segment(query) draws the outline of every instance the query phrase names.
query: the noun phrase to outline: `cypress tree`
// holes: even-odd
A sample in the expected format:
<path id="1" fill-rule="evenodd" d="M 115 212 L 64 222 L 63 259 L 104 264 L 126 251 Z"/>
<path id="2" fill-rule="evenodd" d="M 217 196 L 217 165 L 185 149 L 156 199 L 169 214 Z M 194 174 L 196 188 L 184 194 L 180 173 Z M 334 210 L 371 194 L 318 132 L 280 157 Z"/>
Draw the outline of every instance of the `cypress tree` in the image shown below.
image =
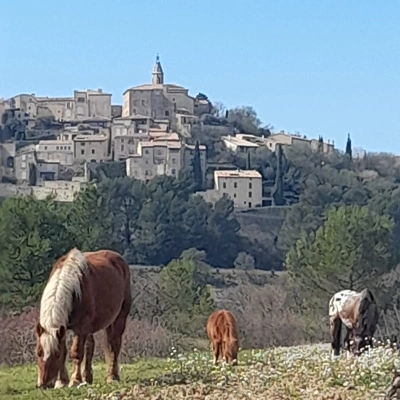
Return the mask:
<path id="1" fill-rule="evenodd" d="M 250 152 L 247 153 L 246 169 L 249 170 L 251 169 L 251 165 Z"/>
<path id="2" fill-rule="evenodd" d="M 192 162 L 193 170 L 194 180 L 196 184 L 196 190 L 201 190 L 203 186 L 202 178 L 201 161 L 200 151 L 199 147 L 199 143 L 197 140 L 196 143 L 194 151 L 194 157 Z"/>
<path id="3" fill-rule="evenodd" d="M 282 162 L 282 147 L 281 145 L 277 145 L 277 167 L 274 187 L 273 194 L 275 205 L 284 205 L 285 202 L 283 192 L 283 183 Z"/>
<path id="4" fill-rule="evenodd" d="M 345 153 L 349 155 L 350 159 L 352 159 L 352 145 L 350 137 L 350 134 L 348 134 L 348 137 L 346 145 L 346 149 Z"/>

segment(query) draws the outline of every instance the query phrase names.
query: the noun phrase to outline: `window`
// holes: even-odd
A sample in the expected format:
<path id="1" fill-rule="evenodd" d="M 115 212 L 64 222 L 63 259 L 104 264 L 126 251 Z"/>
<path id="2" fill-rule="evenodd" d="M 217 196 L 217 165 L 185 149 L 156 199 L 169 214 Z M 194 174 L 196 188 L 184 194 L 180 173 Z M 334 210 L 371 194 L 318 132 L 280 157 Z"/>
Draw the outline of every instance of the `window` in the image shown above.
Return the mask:
<path id="1" fill-rule="evenodd" d="M 85 102 L 85 98 L 83 97 L 78 97 L 78 102 Z"/>
<path id="2" fill-rule="evenodd" d="M 252 183 L 250 181 L 249 185 L 249 189 L 252 189 Z"/>
<path id="3" fill-rule="evenodd" d="M 237 188 L 237 182 L 234 182 L 234 188 Z"/>
<path id="4" fill-rule="evenodd" d="M 145 154 L 148 155 L 149 154 L 149 150 L 145 150 Z"/>
<path id="5" fill-rule="evenodd" d="M 141 102 L 143 107 L 144 105 L 145 107 L 145 100 L 143 100 Z"/>
<path id="6" fill-rule="evenodd" d="M 252 194 L 251 190 L 248 194 L 248 197 L 251 198 L 252 198 Z"/>
<path id="7" fill-rule="evenodd" d="M 59 150 L 59 146 L 56 146 L 56 150 Z"/>
<path id="8" fill-rule="evenodd" d="M 81 142 L 81 146 L 84 146 L 85 144 L 85 142 Z"/>
<path id="9" fill-rule="evenodd" d="M 121 138 L 121 143 L 124 143 L 124 138 Z"/>
<path id="10" fill-rule="evenodd" d="M 124 145 L 121 145 L 121 151 L 124 151 Z"/>
<path id="11" fill-rule="evenodd" d="M 174 158 L 172 158 L 172 164 L 175 164 L 176 163 L 176 159 Z"/>
<path id="12" fill-rule="evenodd" d="M 235 199 L 237 196 L 235 192 L 233 196 Z"/>
<path id="13" fill-rule="evenodd" d="M 92 149 L 92 154 L 95 154 L 95 149 Z"/>
<path id="14" fill-rule="evenodd" d="M 169 112 L 167 109 L 165 112 L 165 116 L 169 116 Z"/>
<path id="15" fill-rule="evenodd" d="M 172 169 L 171 171 L 172 175 L 176 175 L 176 169 Z"/>
<path id="16" fill-rule="evenodd" d="M 85 154 L 85 150 L 83 149 L 81 149 L 81 155 L 84 155 Z"/>
<path id="17" fill-rule="evenodd" d="M 223 188 L 226 189 L 226 182 L 223 183 Z"/>
<path id="18" fill-rule="evenodd" d="M 250 201 L 248 204 L 249 209 L 250 208 L 252 207 L 252 203 Z"/>
<path id="19" fill-rule="evenodd" d="M 47 146 L 44 146 L 44 150 L 47 150 Z"/>

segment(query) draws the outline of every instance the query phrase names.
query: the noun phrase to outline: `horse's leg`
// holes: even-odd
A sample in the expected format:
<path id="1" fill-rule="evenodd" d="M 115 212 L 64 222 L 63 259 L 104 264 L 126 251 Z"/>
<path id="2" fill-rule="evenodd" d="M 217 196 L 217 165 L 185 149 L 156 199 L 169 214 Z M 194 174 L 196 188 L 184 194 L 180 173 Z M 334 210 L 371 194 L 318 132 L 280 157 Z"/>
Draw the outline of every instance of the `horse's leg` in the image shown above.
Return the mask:
<path id="1" fill-rule="evenodd" d="M 61 363 L 60 370 L 57 377 L 54 388 L 61 388 L 66 386 L 69 382 L 68 372 L 65 364 L 66 364 L 67 349 L 66 344 L 66 339 L 65 337 L 61 340 L 60 345 L 60 361 Z"/>
<path id="2" fill-rule="evenodd" d="M 81 364 L 83 360 L 86 337 L 86 335 L 75 335 L 72 345 L 71 350 L 71 358 L 73 366 L 73 370 L 71 376 L 69 387 L 79 385 L 82 381 L 81 368 Z"/>
<path id="3" fill-rule="evenodd" d="M 221 342 L 215 340 L 214 342 L 213 340 L 213 345 L 214 361 L 214 365 L 217 365 L 219 356 L 220 356 L 221 352 Z"/>
<path id="4" fill-rule="evenodd" d="M 89 384 L 93 384 L 93 379 L 92 360 L 94 352 L 95 343 L 94 341 L 93 334 L 89 334 L 86 339 L 85 346 L 84 354 L 84 358 L 83 365 L 84 363 L 83 377 L 83 381 Z"/>
<path id="5" fill-rule="evenodd" d="M 127 317 L 130 311 L 130 305 L 128 302 L 124 302 L 121 309 L 120 313 L 117 317 L 115 321 L 106 329 L 106 342 L 104 348 L 105 353 L 108 365 L 107 379 L 107 384 L 114 380 L 119 381 L 120 379 L 119 374 L 118 359 L 121 347 L 122 341 L 122 336 L 125 330 Z"/>
<path id="6" fill-rule="evenodd" d="M 346 335 L 344 340 L 344 344 L 346 351 L 346 358 L 349 359 L 351 352 L 351 347 L 350 342 L 351 338 L 352 330 L 346 327 Z"/>
<path id="7" fill-rule="evenodd" d="M 340 345 L 341 329 L 342 323 L 341 319 L 338 317 L 336 318 L 331 318 L 330 323 L 331 342 L 332 350 L 332 359 L 340 354 Z"/>

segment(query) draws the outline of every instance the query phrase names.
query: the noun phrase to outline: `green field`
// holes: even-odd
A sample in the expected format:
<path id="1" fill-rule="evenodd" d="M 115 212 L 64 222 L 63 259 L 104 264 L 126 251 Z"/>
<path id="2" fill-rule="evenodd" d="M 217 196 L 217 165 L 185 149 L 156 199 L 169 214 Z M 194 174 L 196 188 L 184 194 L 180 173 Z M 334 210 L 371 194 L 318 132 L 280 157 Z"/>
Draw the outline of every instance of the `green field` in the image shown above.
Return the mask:
<path id="1" fill-rule="evenodd" d="M 37 399 L 140 399 L 258 399 L 382 399 L 390 384 L 394 368 L 398 357 L 392 349 L 381 346 L 373 349 L 369 354 L 365 354 L 357 360 L 351 357 L 347 359 L 345 355 L 334 361 L 330 360 L 329 348 L 325 345 L 315 345 L 252 351 L 241 351 L 239 355 L 239 364 L 236 368 L 224 365 L 213 367 L 211 354 L 197 351 L 185 354 L 178 354 L 174 350 L 169 359 L 141 359 L 130 364 L 121 364 L 121 383 L 110 385 L 105 384 L 105 363 L 94 363 L 94 385 L 77 388 L 40 391 L 34 388 L 37 378 L 35 365 L 0 369 L 0 399 L 24 400 Z"/>

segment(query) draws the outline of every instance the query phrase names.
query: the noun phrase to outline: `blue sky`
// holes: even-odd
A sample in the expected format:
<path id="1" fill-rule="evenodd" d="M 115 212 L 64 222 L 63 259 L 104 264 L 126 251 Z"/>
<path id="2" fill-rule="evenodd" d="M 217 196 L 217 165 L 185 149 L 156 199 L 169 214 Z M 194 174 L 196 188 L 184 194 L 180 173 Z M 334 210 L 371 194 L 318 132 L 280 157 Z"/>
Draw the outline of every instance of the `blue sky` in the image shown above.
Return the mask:
<path id="1" fill-rule="evenodd" d="M 335 145 L 344 149 L 348 131 L 355 147 L 362 147 L 370 151 L 385 151 L 400 154 L 400 2 L 380 0 L 269 1 L 265 0 L 201 0 L 153 0 L 149 1 L 109 0 L 87 1 L 14 0 L 1 3 L 0 24 L 2 28 L 0 74 L 0 97 L 7 98 L 22 92 L 53 96 L 70 96 L 74 89 L 100 88 L 113 94 L 112 103 L 122 104 L 122 93 L 126 89 L 149 81 L 156 55 L 159 51 L 166 82 L 180 84 L 188 88 L 191 94 L 204 93 L 213 101 L 221 101 L 228 107 L 250 105 L 254 107 L 262 121 L 270 124 L 277 130 L 286 130 L 335 141 Z"/>

